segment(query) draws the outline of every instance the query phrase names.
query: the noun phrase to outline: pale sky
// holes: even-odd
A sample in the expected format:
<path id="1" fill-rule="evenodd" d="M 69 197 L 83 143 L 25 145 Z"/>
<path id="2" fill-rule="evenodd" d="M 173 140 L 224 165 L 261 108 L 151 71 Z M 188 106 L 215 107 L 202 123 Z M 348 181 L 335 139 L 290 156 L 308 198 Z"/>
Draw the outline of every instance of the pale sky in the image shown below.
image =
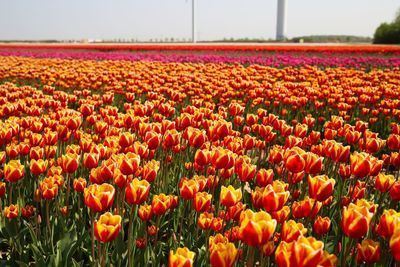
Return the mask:
<path id="1" fill-rule="evenodd" d="M 50 39 L 64 40 L 69 39 L 137 39 L 143 41 L 162 38 L 189 39 L 191 35 L 191 0 L 0 0 L 0 40 L 27 40 Z M 381 22 L 391 22 L 400 6 L 400 0 L 287 0 L 287 27 L 286 36 L 291 37 L 310 35 L 328 35 L 339 34 L 365 36 L 372 36 L 376 28 Z M 197 0 L 197 32 L 198 40 L 214 40 L 226 38 L 275 38 L 277 0 Z"/>

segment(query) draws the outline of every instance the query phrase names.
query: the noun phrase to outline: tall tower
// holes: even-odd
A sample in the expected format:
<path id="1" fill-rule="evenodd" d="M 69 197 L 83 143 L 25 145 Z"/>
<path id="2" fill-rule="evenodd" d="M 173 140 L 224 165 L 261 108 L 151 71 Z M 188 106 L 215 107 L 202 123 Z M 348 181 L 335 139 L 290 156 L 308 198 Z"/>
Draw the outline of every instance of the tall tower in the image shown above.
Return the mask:
<path id="1" fill-rule="evenodd" d="M 196 33 L 196 15 L 195 17 L 196 13 L 195 11 L 196 5 L 196 0 L 192 0 L 192 42 L 195 43 L 197 42 Z"/>
<path id="2" fill-rule="evenodd" d="M 277 12 L 277 23 L 276 36 L 276 40 L 277 40 L 281 41 L 286 39 L 286 0 L 276 0 L 278 1 Z"/>

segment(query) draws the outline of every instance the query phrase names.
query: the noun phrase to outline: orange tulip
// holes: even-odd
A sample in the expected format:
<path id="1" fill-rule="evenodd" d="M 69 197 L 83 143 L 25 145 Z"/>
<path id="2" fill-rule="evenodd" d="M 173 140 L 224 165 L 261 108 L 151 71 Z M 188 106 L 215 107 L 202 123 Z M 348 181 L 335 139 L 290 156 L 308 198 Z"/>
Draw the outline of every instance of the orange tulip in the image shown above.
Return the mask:
<path id="1" fill-rule="evenodd" d="M 85 153 L 83 156 L 83 161 L 84 167 L 88 169 L 92 169 L 97 167 L 99 162 L 99 154 L 93 153 Z"/>
<path id="2" fill-rule="evenodd" d="M 393 175 L 385 174 L 381 173 L 376 177 L 375 184 L 376 189 L 383 193 L 389 191 L 396 181 Z"/>
<path id="3" fill-rule="evenodd" d="M 326 251 L 324 251 L 321 261 L 319 263 L 318 267 L 336 267 L 337 265 L 337 256 L 333 254 L 330 254 Z"/>
<path id="4" fill-rule="evenodd" d="M 234 265 L 238 252 L 238 251 L 233 243 L 216 243 L 212 248 L 210 251 L 210 260 L 211 266 L 216 267 L 230 267 Z"/>
<path id="5" fill-rule="evenodd" d="M 400 261 L 400 228 L 397 227 L 394 232 L 390 239 L 389 244 L 392 256 L 396 261 Z"/>
<path id="6" fill-rule="evenodd" d="M 124 132 L 119 136 L 119 140 L 118 142 L 121 147 L 125 148 L 131 146 L 135 140 L 135 136 L 132 133 L 128 132 Z"/>
<path id="7" fill-rule="evenodd" d="M 275 230 L 277 224 L 276 220 L 271 218 L 270 214 L 263 211 L 257 212 L 256 213 L 248 209 L 242 213 L 240 220 L 240 224 L 239 235 L 241 239 L 245 243 L 250 246 L 259 246 L 265 244 L 272 236 Z"/>
<path id="8" fill-rule="evenodd" d="M 332 148 L 331 147 L 330 157 L 336 162 L 347 162 L 349 158 L 350 154 L 350 146 L 343 146 L 342 144 L 334 142 Z"/>
<path id="9" fill-rule="evenodd" d="M 293 217 L 297 218 L 314 217 L 317 215 L 320 210 L 322 206 L 322 203 L 307 196 L 301 201 L 297 202 L 293 202 L 292 207 L 292 211 Z"/>
<path id="10" fill-rule="evenodd" d="M 115 159 L 110 158 L 102 162 L 101 166 L 100 166 L 98 171 L 99 173 L 95 175 L 94 179 L 96 182 L 94 182 L 100 184 L 102 183 L 113 178 L 114 174 L 115 173 L 117 168 L 117 163 L 113 160 Z M 96 168 L 95 168 L 91 170 L 91 172 L 98 169 Z M 99 181 L 101 181 L 102 182 L 97 182 Z M 99 175 L 99 177 L 96 176 Z"/>
<path id="11" fill-rule="evenodd" d="M 248 182 L 252 180 L 256 174 L 256 165 L 249 164 L 245 163 L 242 163 L 238 169 L 237 167 L 236 173 L 241 181 L 244 182 Z"/>
<path id="12" fill-rule="evenodd" d="M 193 208 L 198 212 L 204 212 L 210 209 L 211 203 L 212 195 L 207 193 L 208 192 L 199 192 L 195 194 L 193 201 Z"/>
<path id="13" fill-rule="evenodd" d="M 153 131 L 147 131 L 145 135 L 144 140 L 146 143 L 148 147 L 148 149 L 153 150 L 158 148 L 161 143 L 162 137 L 160 134 Z"/>
<path id="14" fill-rule="evenodd" d="M 376 229 L 378 234 L 383 237 L 391 237 L 393 234 L 397 226 L 400 222 L 400 213 L 393 209 L 388 209 L 390 210 L 384 210 Z"/>
<path id="15" fill-rule="evenodd" d="M 235 160 L 233 156 L 233 154 L 230 150 L 218 147 L 211 152 L 211 162 L 214 168 L 217 169 L 229 169 L 233 167 L 235 162 Z"/>
<path id="16" fill-rule="evenodd" d="M 190 146 L 194 147 L 195 148 L 199 148 L 206 142 L 207 138 L 207 137 L 204 131 L 202 131 L 196 128 L 189 127 L 188 129 L 187 127 L 187 135 Z"/>
<path id="17" fill-rule="evenodd" d="M 127 185 L 125 191 L 125 198 L 128 203 L 132 205 L 139 205 L 146 201 L 147 198 L 150 191 L 150 185 L 148 181 L 144 180 L 139 180 L 136 178 L 132 180 L 132 182 Z"/>
<path id="18" fill-rule="evenodd" d="M 82 122 L 82 118 L 75 115 L 75 116 L 68 118 L 66 118 L 66 126 L 67 126 L 69 130 L 73 131 L 77 130 L 80 126 Z"/>
<path id="19" fill-rule="evenodd" d="M 92 114 L 94 110 L 94 106 L 89 104 L 82 104 L 79 109 L 83 116 L 86 117 Z"/>
<path id="20" fill-rule="evenodd" d="M 257 173 L 256 174 L 256 182 L 258 186 L 265 186 L 272 183 L 274 177 L 274 173 L 272 169 L 267 169 L 269 170 L 263 169 L 259 169 Z"/>
<path id="21" fill-rule="evenodd" d="M 279 224 L 283 224 L 287 219 L 288 218 L 290 213 L 290 209 L 289 206 L 284 206 L 281 210 L 277 211 L 271 212 L 271 215 L 273 219 L 276 219 Z"/>
<path id="22" fill-rule="evenodd" d="M 264 257 L 268 257 L 272 255 L 276 248 L 275 243 L 275 242 L 271 240 L 272 241 L 268 241 L 266 244 L 262 245 L 261 250 L 262 253 Z"/>
<path id="23" fill-rule="evenodd" d="M 157 215 L 161 215 L 165 213 L 171 206 L 171 198 L 167 196 L 164 194 L 154 195 L 151 206 L 152 206 L 152 208 L 153 214 Z"/>
<path id="24" fill-rule="evenodd" d="M 61 164 L 60 164 L 62 168 L 64 173 L 74 173 L 77 169 L 79 165 L 79 156 L 78 154 L 68 153 L 66 154 L 61 156 L 60 161 Z"/>
<path id="25" fill-rule="evenodd" d="M 59 166 L 55 167 L 57 166 L 53 166 L 49 168 L 47 174 L 48 176 L 61 175 L 62 175 L 62 168 Z"/>
<path id="26" fill-rule="evenodd" d="M 6 193 L 6 183 L 0 181 L 0 197 L 3 197 Z"/>
<path id="27" fill-rule="evenodd" d="M 399 201 L 400 199 L 400 181 L 395 181 L 393 185 L 391 187 L 389 191 L 389 194 L 392 200 L 397 201 Z"/>
<path id="28" fill-rule="evenodd" d="M 180 193 L 183 199 L 190 200 L 188 199 L 193 199 L 195 195 L 199 190 L 199 186 L 198 182 L 194 179 L 189 179 L 185 178 L 180 181 L 179 186 Z"/>
<path id="29" fill-rule="evenodd" d="M 308 230 L 304 226 L 302 223 L 298 223 L 293 220 L 290 220 L 285 222 L 284 221 L 281 232 L 281 237 L 283 241 L 287 242 L 291 242 L 297 240 L 299 236 L 305 236 Z"/>
<path id="30" fill-rule="evenodd" d="M 359 206 L 352 203 L 347 207 L 343 208 L 342 216 L 341 227 L 346 236 L 354 238 L 360 238 L 366 235 L 369 229 L 369 225 L 371 220 L 373 216 L 373 213 L 369 211 L 366 206 Z"/>
<path id="31" fill-rule="evenodd" d="M 0 164 L 4 164 L 6 160 L 6 152 L 4 151 L 0 151 Z"/>
<path id="32" fill-rule="evenodd" d="M 87 183 L 85 179 L 81 177 L 77 179 L 74 179 L 73 183 L 73 187 L 76 192 L 84 192 L 84 190 L 86 187 Z"/>
<path id="33" fill-rule="evenodd" d="M 20 146 L 17 145 L 13 143 L 12 143 L 6 146 L 6 152 L 8 156 L 8 157 L 13 158 L 15 158 L 20 155 Z"/>
<path id="34" fill-rule="evenodd" d="M 278 164 L 282 161 L 283 157 L 283 155 L 282 148 L 278 146 L 274 146 L 270 149 L 269 153 L 268 158 L 267 160 L 272 164 Z"/>
<path id="35" fill-rule="evenodd" d="M 31 205 L 26 205 L 25 207 L 21 208 L 21 215 L 26 218 L 29 218 L 33 216 L 35 212 L 35 208 Z"/>
<path id="36" fill-rule="evenodd" d="M 121 157 L 118 163 L 120 171 L 125 175 L 130 175 L 135 174 L 139 166 L 140 162 L 140 156 L 134 153 L 130 152 L 128 152 L 128 153 Z"/>
<path id="37" fill-rule="evenodd" d="M 285 166 L 289 172 L 296 173 L 301 172 L 304 170 L 305 166 L 306 163 L 304 159 L 301 155 L 297 153 L 293 153 L 285 159 Z"/>
<path id="38" fill-rule="evenodd" d="M 236 189 L 232 186 L 230 185 L 227 187 L 223 186 L 221 187 L 220 200 L 221 205 L 228 207 L 232 206 L 239 202 L 242 198 L 242 193 L 240 188 Z"/>
<path id="39" fill-rule="evenodd" d="M 230 206 L 227 210 L 229 218 L 230 219 L 237 221 L 238 221 L 240 220 L 240 216 L 242 212 L 246 209 L 246 205 L 241 202 L 238 202 L 236 205 L 232 206 Z"/>
<path id="40" fill-rule="evenodd" d="M 104 243 L 110 242 L 117 238 L 121 228 L 121 224 L 122 220 L 121 216 L 117 215 L 112 215 L 111 213 L 107 212 L 100 216 L 99 220 L 94 222 L 94 233 L 96 238 L 99 242 Z"/>
<path id="41" fill-rule="evenodd" d="M 348 130 L 345 135 L 346 140 L 348 144 L 356 144 L 360 138 L 361 136 L 361 132 L 350 130 Z"/>
<path id="42" fill-rule="evenodd" d="M 300 236 L 298 239 L 288 243 L 283 240 L 278 246 L 275 253 L 275 258 L 276 262 L 279 267 L 300 266 L 317 267 L 323 259 L 323 251 L 324 243 L 315 239 L 314 237 L 308 237 Z"/>
<path id="43" fill-rule="evenodd" d="M 314 199 L 322 202 L 328 198 L 332 195 L 334 186 L 335 184 L 335 180 L 333 179 L 328 178 L 328 176 L 324 175 L 321 175 L 313 177 L 309 176 L 308 179 L 309 192 L 309 196 Z"/>
<path id="44" fill-rule="evenodd" d="M 256 186 L 255 189 L 252 190 L 251 195 L 251 201 L 253 206 L 257 209 L 259 209 L 263 207 L 263 193 L 265 189 L 266 188 Z"/>
<path id="45" fill-rule="evenodd" d="M 4 207 L 4 215 L 7 219 L 11 219 L 10 220 L 15 218 L 18 217 L 19 213 L 19 206 L 17 205 L 12 204 L 9 206 Z"/>
<path id="46" fill-rule="evenodd" d="M 339 174 L 342 179 L 348 179 L 351 175 L 351 170 L 349 165 L 340 164 L 339 170 Z"/>
<path id="47" fill-rule="evenodd" d="M 200 214 L 198 219 L 197 224 L 199 227 L 200 228 L 204 230 L 208 230 L 211 226 L 211 222 L 212 223 L 214 217 L 212 213 L 205 212 Z"/>
<path id="48" fill-rule="evenodd" d="M 47 167 L 47 164 L 48 162 L 42 159 L 37 160 L 33 159 L 30 162 L 30 170 L 32 174 L 37 176 L 45 172 Z"/>
<path id="49" fill-rule="evenodd" d="M 168 267 L 189 267 L 193 266 L 193 262 L 195 255 L 195 253 L 189 250 L 189 249 L 185 247 L 183 248 L 178 248 L 175 253 L 172 251 L 170 251 L 168 263 Z"/>
<path id="50" fill-rule="evenodd" d="M 217 232 L 221 231 L 222 227 L 226 224 L 224 224 L 224 220 L 220 217 L 214 217 L 211 222 L 210 228 L 214 231 Z"/>
<path id="51" fill-rule="evenodd" d="M 116 169 L 113 175 L 113 179 L 114 183 L 117 187 L 121 188 L 125 187 L 127 179 L 127 176 L 122 174 L 122 172 L 118 169 Z"/>
<path id="52" fill-rule="evenodd" d="M 152 182 L 154 181 L 157 175 L 157 173 L 160 167 L 160 165 L 159 161 L 153 160 L 152 160 L 148 162 L 143 166 L 142 174 L 142 178 L 146 180 L 151 183 Z"/>
<path id="53" fill-rule="evenodd" d="M 103 212 L 111 207 L 113 203 L 115 195 L 115 190 L 113 186 L 109 184 L 105 183 L 101 184 L 102 185 L 93 184 L 84 189 L 84 197 L 85 205 L 90 208 L 93 212 Z"/>
<path id="54" fill-rule="evenodd" d="M 144 249 L 146 247 L 147 243 L 147 239 L 145 238 L 140 238 L 136 239 L 135 243 L 137 248 L 142 249 Z"/>
<path id="55" fill-rule="evenodd" d="M 24 167 L 20 162 L 19 160 L 10 160 L 4 167 L 4 176 L 6 181 L 11 182 L 16 182 L 24 177 Z"/>
<path id="56" fill-rule="evenodd" d="M 211 159 L 211 153 L 207 150 L 198 150 L 195 152 L 194 161 L 195 163 L 200 166 L 204 166 L 208 164 L 210 164 L 209 163 Z"/>
<path id="57" fill-rule="evenodd" d="M 370 157 L 371 170 L 370 171 L 369 175 L 372 176 L 377 176 L 379 174 L 383 167 L 383 161 L 378 159 L 374 157 Z"/>
<path id="58" fill-rule="evenodd" d="M 54 177 L 46 177 L 41 183 L 40 181 L 39 187 L 43 198 L 49 200 L 55 198 L 58 194 L 58 189 L 60 187 L 56 184 L 54 179 L 52 178 Z"/>
<path id="59" fill-rule="evenodd" d="M 216 244 L 221 243 L 225 244 L 229 243 L 229 241 L 227 237 L 223 236 L 223 235 L 218 233 L 214 236 L 210 236 L 209 238 L 208 247 L 209 245 L 208 249 L 211 251 Z"/>
<path id="60" fill-rule="evenodd" d="M 390 150 L 396 151 L 400 150 L 400 135 L 398 134 L 390 134 L 387 140 L 387 145 Z"/>
<path id="61" fill-rule="evenodd" d="M 325 217 L 317 216 L 316 220 L 314 222 L 313 227 L 316 234 L 320 235 L 324 235 L 328 233 L 330 229 L 331 225 L 331 221 L 329 217 Z"/>
<path id="62" fill-rule="evenodd" d="M 365 177 L 370 174 L 371 168 L 371 163 L 369 158 L 367 154 L 363 153 L 354 152 L 350 157 L 350 160 L 351 174 L 360 179 Z"/>
<path id="63" fill-rule="evenodd" d="M 32 147 L 29 151 L 29 157 L 32 159 L 38 160 L 39 159 L 43 159 L 44 157 L 44 152 L 45 152 L 43 148 L 41 147 Z"/>
<path id="64" fill-rule="evenodd" d="M 304 154 L 303 157 L 305 160 L 305 172 L 309 174 L 316 174 L 320 172 L 321 172 L 323 165 L 323 157 L 321 157 L 311 152 L 308 152 Z"/>
<path id="65" fill-rule="evenodd" d="M 151 205 L 143 204 L 145 205 L 141 205 L 138 210 L 138 214 L 139 218 L 143 221 L 147 221 L 151 219 L 153 214 L 152 211 L 152 207 Z"/>
<path id="66" fill-rule="evenodd" d="M 357 263 L 361 264 L 363 263 L 372 264 L 379 261 L 381 253 L 380 244 L 379 242 L 375 242 L 370 239 L 366 239 L 368 240 L 363 240 L 362 242 L 357 244 Z"/>
<path id="67" fill-rule="evenodd" d="M 278 180 L 275 180 L 272 185 L 267 185 L 264 190 L 262 194 L 262 201 L 264 209 L 269 212 L 277 211 L 283 208 L 288 199 L 290 194 L 287 190 L 287 184 L 284 183 Z"/>
<path id="68" fill-rule="evenodd" d="M 168 130 L 164 133 L 163 142 L 163 147 L 166 148 L 170 148 L 175 146 L 179 144 L 180 142 L 181 134 L 175 129 L 171 129 L 173 130 Z"/>
<path id="69" fill-rule="evenodd" d="M 154 225 L 149 225 L 147 228 L 147 232 L 148 236 L 155 236 L 157 234 L 158 230 L 156 226 Z"/>

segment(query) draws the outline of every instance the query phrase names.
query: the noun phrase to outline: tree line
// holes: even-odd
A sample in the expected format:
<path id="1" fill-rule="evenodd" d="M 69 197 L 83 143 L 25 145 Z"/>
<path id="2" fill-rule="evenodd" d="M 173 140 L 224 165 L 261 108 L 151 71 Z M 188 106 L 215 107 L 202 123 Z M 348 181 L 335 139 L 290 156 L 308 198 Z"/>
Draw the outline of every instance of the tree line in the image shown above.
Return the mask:
<path id="1" fill-rule="evenodd" d="M 374 40 L 373 42 L 377 44 L 400 44 L 400 9 L 399 9 L 394 20 L 390 23 L 382 23 L 376 30 L 374 36 Z"/>

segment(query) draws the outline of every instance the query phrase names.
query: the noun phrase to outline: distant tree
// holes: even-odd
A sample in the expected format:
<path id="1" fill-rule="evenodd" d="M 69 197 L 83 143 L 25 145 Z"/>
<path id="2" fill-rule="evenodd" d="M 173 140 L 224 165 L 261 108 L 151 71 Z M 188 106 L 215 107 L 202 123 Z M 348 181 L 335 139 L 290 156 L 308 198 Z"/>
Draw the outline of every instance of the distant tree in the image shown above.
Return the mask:
<path id="1" fill-rule="evenodd" d="M 400 23 L 400 8 L 399 8 L 396 14 L 396 16 L 394 22 L 395 23 Z"/>
<path id="2" fill-rule="evenodd" d="M 392 23 L 383 23 L 376 29 L 373 42 L 377 44 L 400 44 L 400 9 L 396 12 L 396 16 Z"/>

